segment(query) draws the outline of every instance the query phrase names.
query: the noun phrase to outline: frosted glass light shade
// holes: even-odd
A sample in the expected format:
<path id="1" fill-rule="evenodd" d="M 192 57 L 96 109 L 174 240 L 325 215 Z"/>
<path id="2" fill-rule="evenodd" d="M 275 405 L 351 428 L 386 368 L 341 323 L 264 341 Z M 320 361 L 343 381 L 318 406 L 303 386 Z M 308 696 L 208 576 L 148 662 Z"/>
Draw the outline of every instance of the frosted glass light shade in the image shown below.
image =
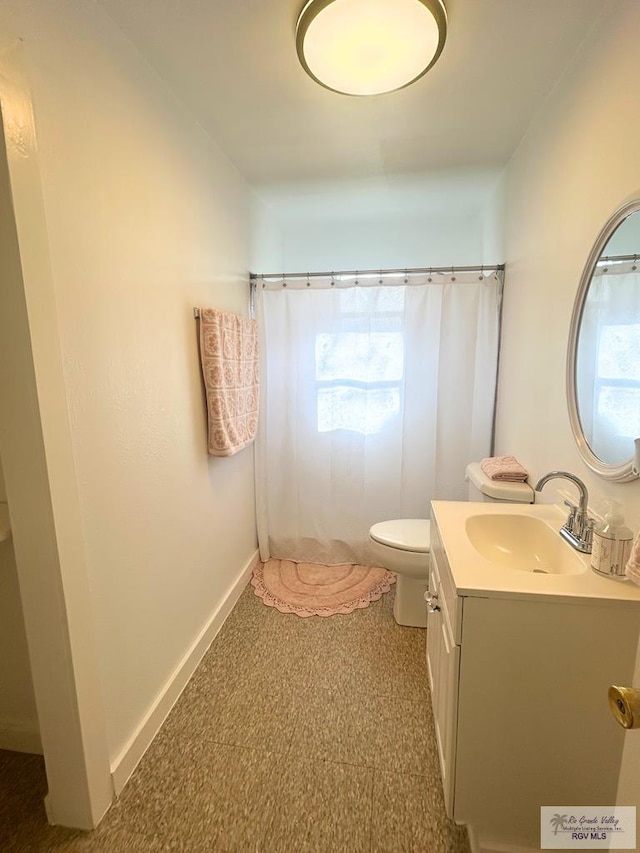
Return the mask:
<path id="1" fill-rule="evenodd" d="M 446 11 L 442 0 L 308 0 L 298 19 L 296 36 L 298 56 L 304 68 L 316 82 L 336 92 L 361 96 L 380 94 L 403 88 L 421 77 L 435 62 L 443 49 L 446 36 Z"/>

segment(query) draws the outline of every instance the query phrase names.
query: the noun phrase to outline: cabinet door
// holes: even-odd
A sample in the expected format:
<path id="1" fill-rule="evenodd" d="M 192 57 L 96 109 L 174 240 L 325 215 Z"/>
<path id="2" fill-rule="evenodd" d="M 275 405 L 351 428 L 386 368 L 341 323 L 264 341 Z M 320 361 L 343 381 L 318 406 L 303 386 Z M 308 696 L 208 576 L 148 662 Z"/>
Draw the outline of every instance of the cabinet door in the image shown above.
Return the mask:
<path id="1" fill-rule="evenodd" d="M 428 613 L 427 632 L 427 665 L 432 698 L 438 754 L 442 777 L 446 810 L 449 817 L 453 816 L 453 799 L 458 690 L 459 662 L 460 647 L 455 645 L 443 609 L 444 603 L 441 599 L 436 569 L 430 572 L 429 589 L 432 594 L 437 593 L 439 609 Z"/>
<path id="2" fill-rule="evenodd" d="M 458 697 L 458 688 L 460 647 L 453 644 L 446 622 L 442 617 L 439 624 L 441 639 L 441 659 L 438 670 L 439 680 L 437 691 L 438 696 L 435 725 L 440 759 L 446 810 L 449 817 L 453 817 L 453 800 Z"/>

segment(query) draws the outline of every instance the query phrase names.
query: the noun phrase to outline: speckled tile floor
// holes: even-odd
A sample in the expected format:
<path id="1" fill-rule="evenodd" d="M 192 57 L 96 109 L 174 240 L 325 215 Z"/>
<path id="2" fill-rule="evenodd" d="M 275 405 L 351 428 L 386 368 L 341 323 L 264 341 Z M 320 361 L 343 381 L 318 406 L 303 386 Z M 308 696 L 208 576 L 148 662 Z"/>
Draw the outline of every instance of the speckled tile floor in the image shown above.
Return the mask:
<path id="1" fill-rule="evenodd" d="M 393 591 L 369 607 L 346 616 L 300 618 L 267 608 L 248 586 L 123 793 L 93 834 L 47 826 L 42 801 L 47 787 L 41 758 L 0 752 L 0 852 L 5 853 L 78 853 L 129 853 L 165 851 L 271 853 L 469 853 L 466 833 L 452 824 L 445 815 L 426 675 L 424 631 L 396 626 L 392 616 Z"/>

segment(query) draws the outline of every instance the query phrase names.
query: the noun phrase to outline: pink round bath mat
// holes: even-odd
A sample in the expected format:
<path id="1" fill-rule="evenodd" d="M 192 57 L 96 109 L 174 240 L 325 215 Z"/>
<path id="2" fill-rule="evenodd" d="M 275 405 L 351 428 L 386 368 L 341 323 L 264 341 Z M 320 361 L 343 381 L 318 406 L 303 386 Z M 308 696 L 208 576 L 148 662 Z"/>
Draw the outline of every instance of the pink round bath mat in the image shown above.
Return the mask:
<path id="1" fill-rule="evenodd" d="M 251 581 L 256 595 L 262 598 L 265 605 L 274 607 L 282 613 L 293 613 L 302 617 L 347 614 L 355 610 L 364 608 L 390 590 L 396 579 L 395 574 L 382 568 L 348 564 L 331 566 L 275 559 L 271 559 L 263 563 L 259 563 L 254 570 Z"/>

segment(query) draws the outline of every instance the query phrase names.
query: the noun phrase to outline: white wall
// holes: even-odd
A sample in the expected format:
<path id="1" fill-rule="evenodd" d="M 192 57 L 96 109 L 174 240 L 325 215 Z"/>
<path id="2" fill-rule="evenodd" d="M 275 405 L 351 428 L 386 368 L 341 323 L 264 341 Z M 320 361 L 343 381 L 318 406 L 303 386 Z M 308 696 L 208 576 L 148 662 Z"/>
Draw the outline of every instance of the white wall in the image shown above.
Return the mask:
<path id="1" fill-rule="evenodd" d="M 626 503 L 629 521 L 640 530 L 640 483 L 611 485 L 591 474 L 579 457 L 570 431 L 565 394 L 565 363 L 570 317 L 579 280 L 590 249 L 605 220 L 627 199 L 640 196 L 640 163 L 633 137 L 640 124 L 640 120 L 630 115 L 637 92 L 634 82 L 640 63 L 628 29 L 639 21 L 640 7 L 632 0 L 613 3 L 591 35 L 571 71 L 563 79 L 533 124 L 512 160 L 505 175 L 505 257 L 507 264 L 497 438 L 500 449 L 512 448 L 535 475 L 557 467 L 574 471 L 586 480 L 594 497 L 611 495 Z"/>
<path id="2" fill-rule="evenodd" d="M 241 177 L 95 3 L 78 0 L 9 0 L 0 9 L 0 32 L 5 40 L 22 37 L 31 82 L 55 296 L 55 313 L 49 320 L 58 327 L 65 379 L 67 406 L 93 610 L 111 760 L 118 758 L 171 675 L 255 551 L 255 537 L 252 450 L 224 459 L 207 458 L 205 423 L 192 305 L 206 305 L 246 314 L 248 295 L 250 193 Z"/>
<path id="3" fill-rule="evenodd" d="M 365 222 L 342 221 L 337 217 L 327 221 L 310 223 L 300 222 L 292 223 L 285 229 L 283 246 L 284 252 L 284 272 L 298 272 L 330 270 L 387 269 L 455 264 L 460 265 L 477 263 L 482 255 L 480 217 L 468 214 L 456 216 L 426 216 L 421 218 L 396 216 L 373 218 Z"/>
<path id="4" fill-rule="evenodd" d="M 565 360 L 571 311 L 582 270 L 593 242 L 606 220 L 627 199 L 640 197 L 640 160 L 637 141 L 640 131 L 638 104 L 640 5 L 634 0 L 607 3 L 600 21 L 595 26 L 577 58 L 530 127 L 505 174 L 505 258 L 507 265 L 498 412 L 497 451 L 516 454 L 535 478 L 552 469 L 568 469 L 586 480 L 594 504 L 607 495 L 623 502 L 630 527 L 640 531 L 640 480 L 627 484 L 609 484 L 590 473 L 577 454 L 569 424 L 565 396 Z M 628 733 L 620 792 L 620 803 L 640 805 L 640 735 Z M 545 488 L 553 496 L 553 483 Z M 635 682 L 640 686 L 640 669 Z"/>
<path id="5" fill-rule="evenodd" d="M 9 538 L 0 542 L 0 748 L 27 751 L 41 751 L 39 728 L 19 588 L 12 540 Z M 0 459 L 0 502 L 6 502 L 6 491 L 2 467 Z"/>
<path id="6" fill-rule="evenodd" d="M 260 196 L 254 205 L 254 243 L 251 262 L 253 272 L 298 272 L 360 269 L 382 269 L 483 263 L 484 209 L 498 177 L 494 170 L 474 171 L 466 173 L 443 173 L 427 179 L 389 179 L 317 184 L 302 184 L 257 189 Z"/>
<path id="7" fill-rule="evenodd" d="M 282 229 L 280 224 L 264 202 L 254 193 L 251 204 L 251 238 L 250 263 L 252 272 L 281 272 L 284 268 L 284 253 Z"/>
<path id="8" fill-rule="evenodd" d="M 505 255 L 504 239 L 505 223 L 505 179 L 504 175 L 496 184 L 489 196 L 483 211 L 483 251 L 482 262 L 488 265 L 500 264 L 504 263 Z"/>
<path id="9" fill-rule="evenodd" d="M 95 651 L 94 634 L 65 395 L 41 185 L 29 87 L 25 80 L 21 41 L 13 42 L 0 49 L 0 280 L 0 444 L 3 456 L 3 470 L 10 511 L 12 536 L 48 783 L 45 804 L 50 821 L 85 828 L 93 828 L 113 799 L 102 697 Z"/>
<path id="10" fill-rule="evenodd" d="M 38 721 L 19 589 L 15 559 L 11 539 L 0 542 L 0 749 L 9 749 L 28 752 L 41 752 Z"/>

